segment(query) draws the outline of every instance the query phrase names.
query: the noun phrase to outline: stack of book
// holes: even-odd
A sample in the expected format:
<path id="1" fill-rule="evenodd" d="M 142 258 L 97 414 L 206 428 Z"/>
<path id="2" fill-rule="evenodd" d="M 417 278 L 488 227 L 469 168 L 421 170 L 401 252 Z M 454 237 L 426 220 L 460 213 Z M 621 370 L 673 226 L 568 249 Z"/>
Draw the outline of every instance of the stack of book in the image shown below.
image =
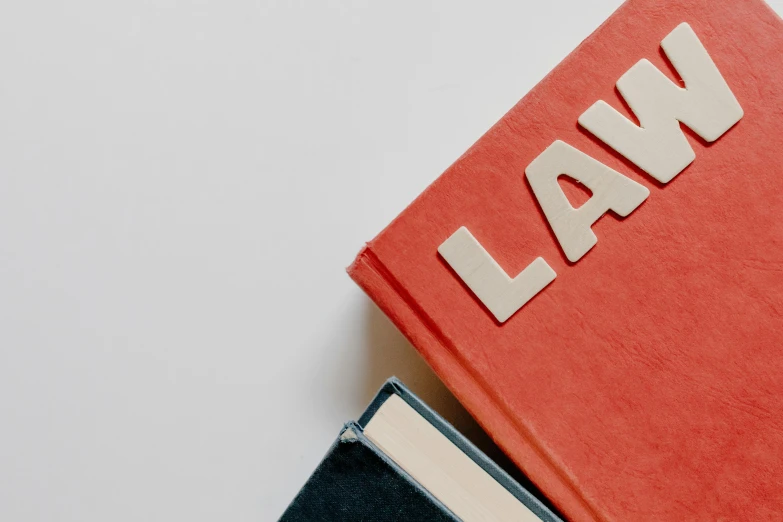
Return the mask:
<path id="1" fill-rule="evenodd" d="M 528 94 L 361 252 L 348 272 L 407 337 L 463 405 L 564 518 L 575 521 L 783 520 L 783 378 L 783 167 L 783 22 L 762 0 L 629 0 Z M 348 424 L 324 462 L 288 510 L 283 520 L 558 520 L 557 516 L 502 472 L 394 380 L 356 424 Z"/>

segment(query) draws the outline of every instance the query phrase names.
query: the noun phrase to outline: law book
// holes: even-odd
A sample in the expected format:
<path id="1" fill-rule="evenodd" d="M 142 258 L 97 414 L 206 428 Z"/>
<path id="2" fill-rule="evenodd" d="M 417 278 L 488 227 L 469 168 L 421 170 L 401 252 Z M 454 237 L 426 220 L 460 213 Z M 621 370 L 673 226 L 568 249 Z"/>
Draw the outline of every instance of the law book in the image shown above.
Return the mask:
<path id="1" fill-rule="evenodd" d="M 348 273 L 395 323 L 464 406 L 495 441 L 570 521 L 782 520 L 783 509 L 783 241 L 783 23 L 762 0 L 628 0 L 361 251 Z"/>
<path id="2" fill-rule="evenodd" d="M 390 378 L 357 422 L 347 423 L 324 459 L 282 516 L 281 522 L 339 521 L 344 520 L 371 520 L 375 522 L 419 521 L 466 522 L 562 522 L 559 518 L 537 498 L 519 484 L 440 416 L 417 397 L 396 378 Z"/>

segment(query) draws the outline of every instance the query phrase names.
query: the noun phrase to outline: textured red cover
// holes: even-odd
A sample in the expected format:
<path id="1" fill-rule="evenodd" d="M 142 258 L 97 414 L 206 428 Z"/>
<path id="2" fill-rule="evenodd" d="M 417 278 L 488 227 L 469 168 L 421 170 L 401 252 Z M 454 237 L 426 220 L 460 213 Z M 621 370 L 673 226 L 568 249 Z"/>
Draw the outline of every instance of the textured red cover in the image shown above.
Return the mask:
<path id="1" fill-rule="evenodd" d="M 783 511 L 783 229 L 783 23 L 761 0 L 630 0 L 584 42 L 359 254 L 349 273 L 396 323 L 447 385 L 507 453 L 571 520 L 782 520 Z M 675 79 L 660 50 L 660 41 L 683 21 L 692 26 L 743 107 L 744 119 L 709 147 L 687 129 L 697 160 L 667 185 L 657 183 L 578 127 L 577 117 L 600 98 L 628 115 L 614 88 L 616 79 L 643 57 Z M 556 139 L 561 139 L 650 188 L 650 198 L 625 220 L 609 214 L 593 225 L 599 243 L 576 265 L 566 262 L 524 178 L 524 168 Z M 537 256 L 543 256 L 557 273 L 557 280 L 500 326 L 437 254 L 437 247 L 463 224 L 469 228 L 512 278 Z"/>

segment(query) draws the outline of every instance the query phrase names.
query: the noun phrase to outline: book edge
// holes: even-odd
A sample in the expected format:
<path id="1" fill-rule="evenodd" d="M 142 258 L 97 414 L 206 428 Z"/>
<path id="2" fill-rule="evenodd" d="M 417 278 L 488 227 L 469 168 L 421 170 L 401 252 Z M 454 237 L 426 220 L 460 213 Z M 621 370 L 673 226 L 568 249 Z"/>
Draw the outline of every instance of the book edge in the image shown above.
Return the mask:
<path id="1" fill-rule="evenodd" d="M 381 309 L 411 343 L 448 388 L 495 442 L 569 520 L 608 520 L 609 516 L 593 504 L 576 485 L 570 483 L 566 477 L 529 437 L 522 433 L 520 428 L 475 378 L 437 334 L 430 328 L 411 304 L 403 296 L 397 287 L 380 272 L 371 259 L 379 263 L 371 249 L 367 244 L 347 270 L 349 275 Z"/>
<path id="2" fill-rule="evenodd" d="M 561 522 L 561 519 L 548 508 L 538 499 L 509 475 L 438 413 L 430 407 L 404 384 L 401 380 L 392 376 L 381 388 L 358 422 L 363 429 L 379 409 L 391 395 L 396 395 L 404 401 L 483 470 L 537 516 L 543 522 Z"/>

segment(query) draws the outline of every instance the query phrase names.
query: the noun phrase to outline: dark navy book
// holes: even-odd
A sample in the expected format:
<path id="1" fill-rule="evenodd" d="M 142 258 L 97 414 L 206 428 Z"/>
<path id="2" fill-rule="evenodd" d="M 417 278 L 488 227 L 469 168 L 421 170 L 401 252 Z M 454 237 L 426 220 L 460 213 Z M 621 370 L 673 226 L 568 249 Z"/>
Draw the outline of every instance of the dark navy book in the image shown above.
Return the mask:
<path id="1" fill-rule="evenodd" d="M 557 515 L 517 482 L 396 379 L 392 377 L 383 387 L 358 421 L 346 424 L 324 459 L 282 516 L 281 522 L 322 521 L 372 521 L 376 522 L 407 521 L 490 521 L 561 522 Z"/>

